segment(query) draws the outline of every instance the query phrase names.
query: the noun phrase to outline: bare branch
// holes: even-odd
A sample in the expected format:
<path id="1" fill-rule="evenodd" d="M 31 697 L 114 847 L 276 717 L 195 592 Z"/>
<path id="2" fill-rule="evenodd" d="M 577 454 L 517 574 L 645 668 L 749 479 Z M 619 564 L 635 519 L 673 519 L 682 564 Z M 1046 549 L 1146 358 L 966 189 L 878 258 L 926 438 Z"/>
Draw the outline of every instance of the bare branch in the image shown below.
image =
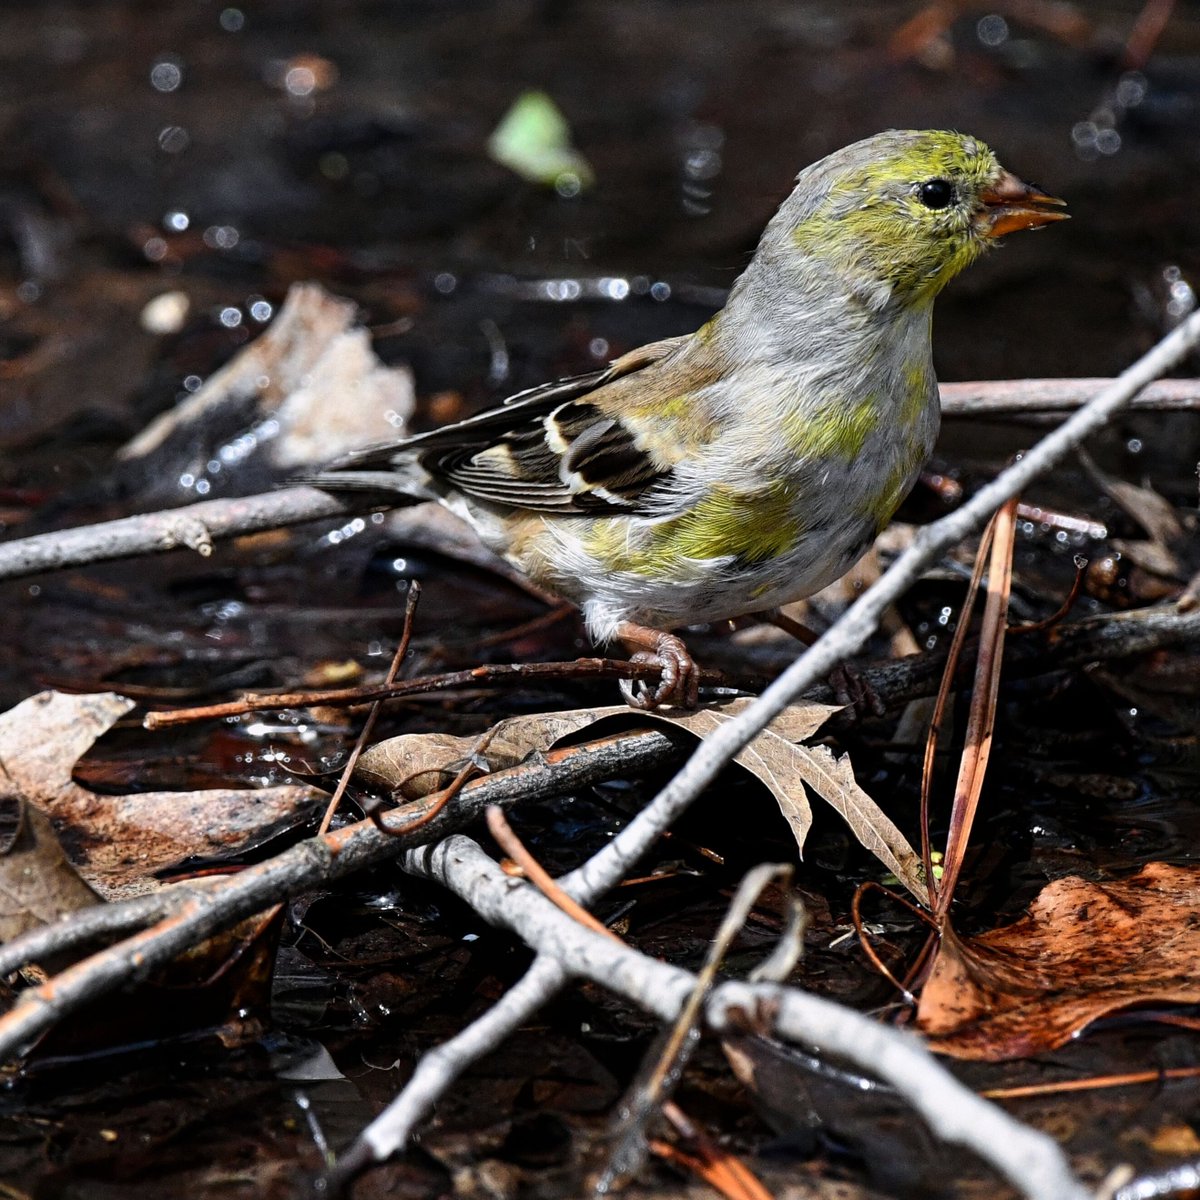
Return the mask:
<path id="1" fill-rule="evenodd" d="M 213 542 L 247 533 L 356 513 L 362 506 L 309 487 L 295 487 L 243 498 L 211 500 L 167 510 L 0 543 L 0 579 L 15 578 L 103 561 L 188 547 L 209 555 Z M 1084 378 L 981 381 L 941 384 L 942 410 L 946 417 L 1045 415 L 1061 414 L 1080 407 L 1116 381 Z M 1129 404 L 1133 409 L 1154 411 L 1200 410 L 1200 379 L 1182 379 L 1153 382 Z"/>
<path id="2" fill-rule="evenodd" d="M 760 1032 L 783 1037 L 844 1059 L 896 1088 L 941 1138 L 969 1147 L 1032 1200 L 1090 1200 L 1090 1194 L 1074 1177 L 1062 1151 L 1050 1137 L 1023 1124 L 960 1084 L 914 1037 L 833 1002 L 782 985 L 727 982 L 713 989 L 703 1006 L 710 1029 Z M 529 885 L 508 876 L 470 839 L 457 834 L 434 846 L 407 852 L 402 863 L 406 871 L 441 882 L 492 924 L 513 930 L 542 955 L 551 955 L 570 975 L 586 978 L 637 1003 L 665 1021 L 675 1020 L 696 988 L 696 977 L 688 971 L 663 963 L 582 927 Z"/>
<path id="3" fill-rule="evenodd" d="M 998 380 L 940 384 L 943 416 L 950 417 L 1004 416 L 1063 414 L 1082 407 L 1115 381 L 1105 378 L 1052 378 L 1046 379 Z M 1129 408 L 1140 411 L 1192 411 L 1200 409 L 1200 379 L 1173 379 L 1153 382 L 1131 401 Z"/>
<path id="4" fill-rule="evenodd" d="M 988 484 L 959 509 L 923 529 L 880 579 L 870 588 L 750 706 L 702 742 L 683 769 L 635 819 L 574 875 L 589 895 L 612 887 L 746 744 L 798 696 L 859 649 L 877 626 L 884 612 L 914 583 L 928 566 L 968 534 L 980 528 L 994 511 L 1099 429 L 1144 386 L 1179 362 L 1200 340 L 1200 314 L 1190 316 L 1071 418 Z"/>
<path id="5" fill-rule="evenodd" d="M 0 543 L 0 579 L 15 578 L 103 561 L 188 547 L 204 555 L 211 554 L 214 541 L 253 532 L 343 515 L 356 511 L 330 494 L 308 487 L 295 487 L 236 499 L 219 499 Z"/>

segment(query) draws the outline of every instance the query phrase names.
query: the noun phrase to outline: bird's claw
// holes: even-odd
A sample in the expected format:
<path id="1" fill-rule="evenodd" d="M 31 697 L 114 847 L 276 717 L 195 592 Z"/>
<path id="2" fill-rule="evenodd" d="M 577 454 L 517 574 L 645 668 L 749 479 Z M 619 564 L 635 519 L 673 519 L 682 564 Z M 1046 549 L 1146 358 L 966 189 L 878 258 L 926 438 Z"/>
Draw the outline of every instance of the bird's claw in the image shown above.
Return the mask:
<path id="1" fill-rule="evenodd" d="M 661 672 L 657 686 L 652 687 L 647 680 L 621 680 L 620 687 L 623 697 L 633 707 L 648 711 L 663 705 L 691 708 L 698 706 L 699 669 L 681 639 L 669 634 L 662 634 L 656 641 L 654 649 L 638 651 L 631 656 L 630 662 L 657 666 Z"/>
<path id="2" fill-rule="evenodd" d="M 847 707 L 856 719 L 862 720 L 870 716 L 881 717 L 885 715 L 886 709 L 882 699 L 878 692 L 857 669 L 848 663 L 842 663 L 833 669 L 828 678 L 837 703 Z"/>

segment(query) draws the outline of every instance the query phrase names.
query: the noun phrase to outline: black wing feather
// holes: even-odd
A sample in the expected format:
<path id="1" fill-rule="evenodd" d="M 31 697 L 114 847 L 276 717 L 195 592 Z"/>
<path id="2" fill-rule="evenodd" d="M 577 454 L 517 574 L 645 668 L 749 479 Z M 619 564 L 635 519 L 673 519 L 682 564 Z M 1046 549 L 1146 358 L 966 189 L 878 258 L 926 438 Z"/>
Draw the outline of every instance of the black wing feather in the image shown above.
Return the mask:
<path id="1" fill-rule="evenodd" d="M 486 502 L 545 511 L 592 513 L 607 511 L 635 512 L 644 493 L 670 476 L 637 447 L 635 435 L 615 416 L 588 402 L 588 397 L 609 383 L 659 360 L 679 343 L 675 340 L 645 347 L 601 370 L 563 379 L 516 394 L 500 406 L 464 420 L 411 438 L 365 448 L 332 464 L 317 480 L 322 486 L 337 487 L 337 473 L 385 471 L 400 461 L 416 459 L 427 471 L 467 495 Z M 565 449 L 552 446 L 550 436 Z"/>

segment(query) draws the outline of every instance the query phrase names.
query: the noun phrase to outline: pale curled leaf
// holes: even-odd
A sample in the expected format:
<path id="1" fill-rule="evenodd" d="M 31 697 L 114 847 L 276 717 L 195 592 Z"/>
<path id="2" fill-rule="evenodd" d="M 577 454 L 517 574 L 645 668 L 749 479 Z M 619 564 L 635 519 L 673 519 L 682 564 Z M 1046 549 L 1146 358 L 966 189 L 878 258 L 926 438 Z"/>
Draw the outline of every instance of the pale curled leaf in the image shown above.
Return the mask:
<path id="1" fill-rule="evenodd" d="M 620 705 L 521 715 L 499 721 L 483 757 L 493 772 L 517 764 L 535 750 L 547 749 L 602 722 L 633 728 L 665 723 L 704 737 L 722 721 L 740 712 L 750 701 L 738 698 L 720 709 L 687 710 L 661 709 L 654 713 L 642 713 Z M 408 799 L 423 795 L 449 783 L 459 764 L 472 753 L 478 740 L 476 735 L 460 737 L 438 733 L 403 734 L 372 746 L 361 757 L 356 774 L 367 785 L 401 791 Z M 805 704 L 789 707 L 769 727 L 775 741 L 811 737 L 837 708 L 818 704 Z M 765 759 L 756 745 L 743 750 L 736 760 L 756 774 L 776 795 L 782 785 L 771 770 L 768 753 Z"/>
<path id="2" fill-rule="evenodd" d="M 848 755 L 837 760 L 827 747 L 797 744 L 813 735 L 838 707 L 812 704 L 791 705 L 734 759 L 763 782 L 778 802 L 802 852 L 813 817 L 803 784 L 807 785 L 842 816 L 857 839 L 883 863 L 922 904 L 929 899 L 922 877 L 919 856 L 896 826 L 856 782 Z M 650 714 L 704 736 L 737 715 L 750 701 L 742 698 L 722 708 Z"/>
<path id="3" fill-rule="evenodd" d="M 895 825 L 855 782 L 848 757 L 837 760 L 827 748 L 799 745 L 814 735 L 838 707 L 812 703 L 791 705 L 733 759 L 767 786 L 789 824 L 801 852 L 813 818 L 805 784 L 841 814 L 862 844 L 882 861 L 922 904 L 929 898 L 921 878 L 919 857 Z M 533 751 L 546 748 L 599 724 L 619 722 L 625 729 L 664 723 L 704 738 L 745 709 L 753 701 L 741 697 L 720 707 L 711 706 L 696 710 L 660 709 L 648 714 L 621 705 L 518 716 L 500 722 L 484 757 L 492 771 L 516 764 Z M 395 789 L 409 783 L 418 784 L 417 795 L 449 782 L 456 767 L 475 745 L 475 737 L 454 738 L 436 733 L 399 736 L 370 748 L 359 764 L 359 776 L 370 785 Z M 430 787 L 414 778 L 420 771 Z"/>

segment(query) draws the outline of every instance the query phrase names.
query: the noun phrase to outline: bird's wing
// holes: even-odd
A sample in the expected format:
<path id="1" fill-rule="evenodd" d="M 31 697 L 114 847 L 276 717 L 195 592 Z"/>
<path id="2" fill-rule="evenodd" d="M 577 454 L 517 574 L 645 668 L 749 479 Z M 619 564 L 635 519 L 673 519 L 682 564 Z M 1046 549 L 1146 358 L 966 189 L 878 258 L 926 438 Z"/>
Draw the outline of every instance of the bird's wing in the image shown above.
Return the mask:
<path id="1" fill-rule="evenodd" d="M 671 469 L 638 446 L 636 433 L 606 402 L 605 389 L 615 381 L 647 371 L 648 391 L 656 391 L 667 381 L 649 378 L 651 368 L 669 358 L 687 338 L 674 338 L 644 346 L 614 361 L 605 369 L 565 379 L 515 395 L 500 406 L 470 418 L 406 440 L 369 448 L 341 459 L 315 480 L 322 486 L 338 487 L 337 473 L 344 471 L 364 488 L 373 471 L 382 473 L 395 464 L 415 459 L 436 479 L 443 480 L 465 495 L 493 504 L 564 513 L 636 512 L 646 492 L 669 477 Z"/>

